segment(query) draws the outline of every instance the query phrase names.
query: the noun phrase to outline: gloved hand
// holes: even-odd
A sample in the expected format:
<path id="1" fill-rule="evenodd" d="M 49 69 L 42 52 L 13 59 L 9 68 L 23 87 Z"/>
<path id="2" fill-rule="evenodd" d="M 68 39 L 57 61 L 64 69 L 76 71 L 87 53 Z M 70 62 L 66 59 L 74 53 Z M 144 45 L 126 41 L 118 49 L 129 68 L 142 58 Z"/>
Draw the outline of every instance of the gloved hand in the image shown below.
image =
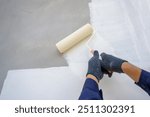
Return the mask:
<path id="1" fill-rule="evenodd" d="M 114 56 L 104 53 L 101 53 L 102 61 L 101 65 L 103 65 L 101 66 L 110 71 L 118 72 L 119 73 L 123 73 L 122 68 L 121 67 L 124 62 L 128 62 L 125 60 L 123 60 Z"/>
<path id="2" fill-rule="evenodd" d="M 113 73 L 113 72 L 108 70 L 103 67 L 103 63 L 101 59 L 100 62 L 101 60 L 101 69 L 102 73 L 107 74 L 109 78 L 110 77 L 111 77 Z"/>
<path id="3" fill-rule="evenodd" d="M 101 70 L 101 60 L 99 59 L 99 55 L 98 51 L 94 51 L 93 53 L 93 57 L 89 60 L 88 65 L 88 71 L 86 75 L 86 77 L 89 73 L 90 74 L 96 77 L 98 81 L 99 82 L 103 77 L 103 72 Z"/>

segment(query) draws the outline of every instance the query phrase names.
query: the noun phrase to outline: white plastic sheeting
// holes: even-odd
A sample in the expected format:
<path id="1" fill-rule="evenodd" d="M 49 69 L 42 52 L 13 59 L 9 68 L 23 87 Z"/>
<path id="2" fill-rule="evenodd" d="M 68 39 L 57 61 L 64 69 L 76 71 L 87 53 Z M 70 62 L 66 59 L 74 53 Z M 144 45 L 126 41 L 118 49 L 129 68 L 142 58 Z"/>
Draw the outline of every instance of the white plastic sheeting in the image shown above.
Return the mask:
<path id="1" fill-rule="evenodd" d="M 93 0 L 90 4 L 91 22 L 95 29 L 96 33 L 93 39 L 90 41 L 89 46 L 96 49 L 100 52 L 104 52 L 115 55 L 128 60 L 139 66 L 143 67 L 148 70 L 149 68 L 149 49 L 148 45 L 150 41 L 149 41 L 148 37 L 150 37 L 148 32 L 149 18 L 149 1 L 143 0 Z M 68 63 L 69 67 L 61 67 L 42 69 L 19 70 L 9 71 L 3 87 L 0 99 L 78 99 L 83 86 L 87 69 L 87 63 L 91 55 L 88 51 L 85 45 L 87 40 L 85 40 L 66 53 L 64 56 Z M 150 99 L 148 95 L 142 89 L 135 85 L 133 81 L 124 74 L 120 74 L 114 73 L 112 79 L 105 76 L 100 83 L 100 87 L 103 89 L 104 99 Z M 147 14 L 146 16 L 143 14 Z"/>

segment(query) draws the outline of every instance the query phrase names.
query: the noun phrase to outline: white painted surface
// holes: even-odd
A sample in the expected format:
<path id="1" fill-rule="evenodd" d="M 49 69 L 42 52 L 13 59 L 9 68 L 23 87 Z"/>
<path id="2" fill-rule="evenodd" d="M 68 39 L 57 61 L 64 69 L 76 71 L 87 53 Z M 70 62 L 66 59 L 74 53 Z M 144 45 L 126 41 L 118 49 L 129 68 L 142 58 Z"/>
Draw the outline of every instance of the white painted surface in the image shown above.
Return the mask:
<path id="1" fill-rule="evenodd" d="M 90 3 L 91 21 L 96 31 L 96 36 L 90 41 L 90 45 L 93 49 L 97 49 L 100 53 L 104 51 L 104 52 L 119 56 L 128 60 L 148 70 L 150 65 L 148 60 L 150 60 L 149 51 L 149 47 L 147 46 L 147 42 L 150 42 L 148 39 L 149 35 L 148 30 L 149 21 L 148 23 L 149 16 L 143 16 L 142 17 L 143 13 L 148 13 L 149 6 L 145 7 L 148 2 L 145 0 L 141 5 L 141 0 L 134 4 L 135 0 L 131 2 L 131 0 L 127 0 L 122 1 L 118 0 L 94 0 Z M 4 85 L 1 95 L 0 99 L 78 99 L 83 86 L 87 69 L 87 62 L 91 56 L 88 52 L 85 44 L 87 40 L 86 40 L 81 43 L 66 53 L 64 56 L 68 63 L 69 67 L 62 67 L 42 69 L 20 70 L 9 71 L 6 79 Z M 148 95 L 144 91 L 134 84 L 126 75 L 120 74 L 115 73 L 111 79 L 106 76 L 105 75 L 103 79 L 100 83 L 100 86 L 103 90 L 104 95 L 104 99 L 150 99 Z M 141 10 L 137 9 L 137 5 L 140 5 Z M 141 29 L 144 28 L 145 30 Z"/>
<path id="2" fill-rule="evenodd" d="M 70 70 L 68 67 L 60 67 L 56 68 L 38 69 L 23 70 L 13 71 L 9 71 L 5 82 L 1 96 L 1 99 L 65 99 L 78 99 L 79 96 L 81 91 L 81 86 L 84 82 L 83 83 L 84 79 L 82 78 L 76 77 Z"/>
<path id="3" fill-rule="evenodd" d="M 124 58 L 131 62 L 148 70 L 150 70 L 150 61 L 149 63 L 150 57 L 150 46 L 149 48 L 150 40 L 150 28 L 149 30 L 150 24 L 150 4 L 149 0 L 92 0 L 91 4 L 90 2 L 91 20 L 92 24 L 95 28 L 97 33 L 103 37 L 111 46 L 114 50 L 117 56 Z"/>

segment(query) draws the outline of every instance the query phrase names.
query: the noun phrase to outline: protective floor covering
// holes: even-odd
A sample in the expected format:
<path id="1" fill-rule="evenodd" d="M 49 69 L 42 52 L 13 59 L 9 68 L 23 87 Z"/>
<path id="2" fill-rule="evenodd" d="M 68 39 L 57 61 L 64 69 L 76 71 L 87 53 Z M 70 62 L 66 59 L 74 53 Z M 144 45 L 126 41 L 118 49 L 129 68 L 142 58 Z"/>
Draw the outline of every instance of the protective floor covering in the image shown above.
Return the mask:
<path id="1" fill-rule="evenodd" d="M 149 30 L 150 25 L 149 20 L 150 16 L 149 9 L 150 2 L 147 0 L 92 0 L 90 4 L 91 22 L 96 31 L 95 35 L 91 41 L 89 46 L 93 48 L 93 49 L 97 49 L 100 53 L 103 52 L 109 53 L 126 59 L 131 62 L 145 69 L 150 70 L 149 65 L 150 67 L 149 59 L 150 61 L 150 49 L 148 45 L 150 41 L 148 38 L 150 37 Z M 65 54 L 63 55 L 67 61 L 69 65 L 68 67 L 59 67 L 43 69 L 17 70 L 9 71 L 3 87 L 0 99 L 78 99 L 83 85 L 85 80 L 85 76 L 87 69 L 87 63 L 91 55 L 88 51 L 85 44 L 88 39 L 81 43 L 76 46 Z M 114 73 L 112 79 L 105 76 L 100 83 L 100 87 L 103 89 L 104 99 L 150 99 L 149 97 L 142 89 L 135 85 L 133 81 L 129 79 L 127 75 Z"/>

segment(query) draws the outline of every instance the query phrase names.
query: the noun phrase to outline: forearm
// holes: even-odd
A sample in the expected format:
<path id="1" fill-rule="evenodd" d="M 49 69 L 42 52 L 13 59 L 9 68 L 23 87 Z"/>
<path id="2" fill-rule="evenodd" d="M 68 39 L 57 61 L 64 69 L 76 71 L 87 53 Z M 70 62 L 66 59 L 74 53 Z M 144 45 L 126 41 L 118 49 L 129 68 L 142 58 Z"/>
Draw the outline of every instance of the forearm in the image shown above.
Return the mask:
<path id="1" fill-rule="evenodd" d="M 137 83 L 137 81 L 138 83 L 141 75 L 142 70 L 139 68 L 127 62 L 124 62 L 121 67 L 124 73 L 125 73 L 132 79 Z"/>
<path id="2" fill-rule="evenodd" d="M 139 81 L 140 82 L 135 83 L 139 86 L 149 94 L 150 97 L 150 72 L 148 72 L 144 70 L 142 70 L 141 75 Z"/>
<path id="3" fill-rule="evenodd" d="M 98 83 L 98 81 L 96 77 L 90 74 L 88 74 L 86 78 L 87 78 L 83 87 L 81 94 L 79 98 L 79 100 L 102 100 L 103 99 L 102 90 L 99 90 Z"/>
<path id="4" fill-rule="evenodd" d="M 124 62 L 121 67 L 122 67 L 123 72 L 127 74 L 130 78 L 134 80 L 138 86 L 139 86 L 150 95 L 150 73 L 135 66 L 127 62 Z"/>
<path id="5" fill-rule="evenodd" d="M 98 81 L 96 77 L 90 74 L 89 74 L 85 77 L 93 80 L 97 83 L 98 85 Z"/>

